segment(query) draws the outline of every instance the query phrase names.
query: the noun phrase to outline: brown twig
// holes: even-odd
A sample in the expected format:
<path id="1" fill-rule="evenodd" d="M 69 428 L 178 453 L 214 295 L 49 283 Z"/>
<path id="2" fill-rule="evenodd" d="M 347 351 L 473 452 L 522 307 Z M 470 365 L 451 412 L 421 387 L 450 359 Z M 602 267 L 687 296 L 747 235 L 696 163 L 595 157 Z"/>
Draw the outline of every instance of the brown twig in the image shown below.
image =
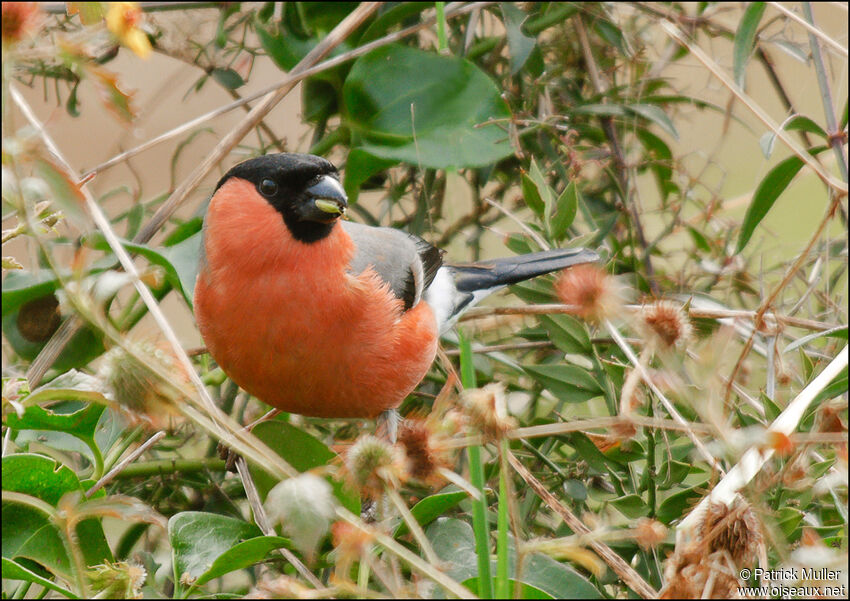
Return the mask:
<path id="1" fill-rule="evenodd" d="M 805 248 L 800 254 L 782 280 L 764 301 L 753 318 L 754 327 L 728 380 L 725 391 L 724 402 L 728 404 L 732 391 L 732 385 L 753 345 L 757 333 L 763 322 L 763 317 L 778 296 L 807 259 L 811 250 L 822 234 L 827 224 L 833 216 L 840 201 L 840 196 L 836 195 L 829 209 Z"/>
<path id="2" fill-rule="evenodd" d="M 512 453 L 508 451 L 507 458 L 510 464 L 520 476 L 550 508 L 559 515 L 573 532 L 579 535 L 588 535 L 592 532 L 587 526 L 553 495 L 546 488 Z M 634 592 L 647 599 L 657 598 L 658 594 L 644 579 L 615 552 L 604 543 L 588 536 L 588 544 Z"/>
<path id="3" fill-rule="evenodd" d="M 154 444 L 160 440 L 166 435 L 165 431 L 159 431 L 150 438 L 117 464 L 110 471 L 104 475 L 89 489 L 85 493 L 86 498 L 91 498 L 92 495 L 102 488 L 112 480 Z"/>

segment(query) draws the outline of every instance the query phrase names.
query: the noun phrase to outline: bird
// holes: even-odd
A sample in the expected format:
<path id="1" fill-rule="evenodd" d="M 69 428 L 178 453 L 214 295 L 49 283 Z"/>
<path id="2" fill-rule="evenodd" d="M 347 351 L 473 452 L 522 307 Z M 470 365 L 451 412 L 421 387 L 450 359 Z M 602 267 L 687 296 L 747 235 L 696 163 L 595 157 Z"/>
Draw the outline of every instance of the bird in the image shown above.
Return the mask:
<path id="1" fill-rule="evenodd" d="M 203 238 L 194 297 L 194 309 L 199 330 L 213 359 L 233 381 L 250 394 L 276 409 L 306 416 L 330 418 L 373 418 L 396 409 L 424 378 L 435 357 L 440 335 L 449 331 L 461 313 L 499 288 L 553 271 L 600 259 L 595 252 L 581 248 L 554 249 L 506 258 L 462 264 L 443 262 L 444 253 L 419 237 L 394 228 L 370 226 L 342 219 L 349 203 L 335 166 L 324 158 L 308 154 L 280 153 L 251 158 L 232 167 L 218 182 L 210 200 L 203 223 Z"/>

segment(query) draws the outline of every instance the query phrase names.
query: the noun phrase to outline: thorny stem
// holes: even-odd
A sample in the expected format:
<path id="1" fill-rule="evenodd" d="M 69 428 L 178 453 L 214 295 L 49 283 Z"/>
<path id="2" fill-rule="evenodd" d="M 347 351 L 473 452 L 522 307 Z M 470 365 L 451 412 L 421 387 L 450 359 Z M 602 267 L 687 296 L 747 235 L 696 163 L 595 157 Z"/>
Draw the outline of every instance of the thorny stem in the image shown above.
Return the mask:
<path id="1" fill-rule="evenodd" d="M 848 174 L 847 161 L 844 155 L 842 140 L 838 136 L 839 132 L 835 114 L 831 91 L 818 39 L 810 30 L 809 38 L 814 68 L 816 72 L 823 103 L 829 141 L 834 151 L 839 170 L 844 181 L 848 182 Z M 802 2 L 803 12 L 808 23 L 814 26 L 814 21 L 810 2 Z"/>
<path id="2" fill-rule="evenodd" d="M 781 292 L 808 258 L 809 254 L 817 241 L 820 237 L 840 202 L 840 196 L 836 195 L 829 209 L 805 248 L 799 255 L 780 283 L 765 300 L 753 318 L 754 327 L 727 382 L 725 391 L 724 402 L 728 404 L 730 400 L 734 382 L 749 352 L 752 348 L 756 335 L 762 325 L 764 315 Z"/>
<path id="3" fill-rule="evenodd" d="M 647 242 L 635 201 L 630 198 L 629 183 L 624 174 L 626 170 L 626 161 L 611 116 L 601 116 L 600 120 L 610 144 L 615 162 L 613 170 L 614 175 L 618 182 L 624 205 L 633 224 L 643 253 L 643 258 L 647 273 L 647 277 L 652 293 L 657 296 L 659 292 L 654 276 L 654 271 Z M 597 94 L 604 95 L 606 90 L 595 61 L 581 14 L 579 13 L 573 19 L 590 78 Z"/>

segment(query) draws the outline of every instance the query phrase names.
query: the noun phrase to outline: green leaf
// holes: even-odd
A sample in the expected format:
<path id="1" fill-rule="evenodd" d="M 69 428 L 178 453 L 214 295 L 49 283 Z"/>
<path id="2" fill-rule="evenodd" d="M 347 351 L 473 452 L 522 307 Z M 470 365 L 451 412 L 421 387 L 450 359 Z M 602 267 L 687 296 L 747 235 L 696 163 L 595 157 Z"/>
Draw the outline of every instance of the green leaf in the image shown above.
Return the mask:
<path id="1" fill-rule="evenodd" d="M 570 365 L 556 364 L 558 365 L 523 365 L 523 369 L 527 372 L 559 399 L 570 403 L 581 403 L 602 394 L 603 390 L 599 383 L 584 369 Z"/>
<path id="2" fill-rule="evenodd" d="M 424 527 L 448 510 L 460 503 L 464 499 L 469 495 L 463 491 L 452 491 L 433 494 L 419 501 L 410 511 L 420 526 Z M 395 538 L 402 536 L 410 532 L 407 525 L 403 520 L 396 529 L 394 533 Z"/>
<path id="3" fill-rule="evenodd" d="M 800 115 L 794 115 L 785 121 L 781 126 L 783 130 L 790 131 L 796 130 L 809 132 L 821 136 L 824 140 L 828 140 L 828 136 L 822 128 L 810 118 Z M 764 157 L 769 159 L 772 154 L 776 138 L 776 133 L 772 130 L 765 133 L 760 139 L 759 143 Z"/>
<path id="4" fill-rule="evenodd" d="M 2 561 L 2 576 L 3 580 L 17 580 L 34 583 L 72 599 L 78 598 L 72 591 L 60 586 L 54 582 L 41 576 L 19 564 L 3 556 Z"/>
<path id="5" fill-rule="evenodd" d="M 527 558 L 522 575 L 523 582 L 541 590 L 557 599 L 595 599 L 604 597 L 594 585 L 586 578 L 573 568 L 545 555 L 534 553 Z M 511 573 L 515 572 L 513 560 L 510 566 Z"/>
<path id="6" fill-rule="evenodd" d="M 278 31 L 272 27 L 267 27 L 257 22 L 254 28 L 259 38 L 261 45 L 273 62 L 283 71 L 290 71 L 315 45 L 315 40 L 309 39 L 302 39 L 286 31 Z"/>
<path id="7" fill-rule="evenodd" d="M 216 68 L 212 70 L 211 75 L 218 83 L 227 89 L 235 89 L 240 87 L 246 83 L 239 73 L 234 70 L 229 68 L 227 69 Z"/>
<path id="8" fill-rule="evenodd" d="M 527 15 L 513 3 L 501 2 L 501 7 L 509 50 L 510 62 L 510 75 L 516 75 L 522 68 L 528 59 L 536 44 L 536 38 L 523 32 L 521 26 Z"/>
<path id="9" fill-rule="evenodd" d="M 545 204 L 541 193 L 537 185 L 529 175 L 523 172 L 521 179 L 521 186 L 525 202 L 538 216 L 542 216 L 545 211 Z"/>
<path id="10" fill-rule="evenodd" d="M 23 493 L 37 498 L 54 507 L 63 495 L 69 492 L 76 491 L 82 492 L 82 487 L 78 478 L 70 468 L 59 464 L 52 459 L 39 455 L 27 453 L 19 453 L 3 457 L 2 462 L 2 474 L 3 490 Z"/>
<path id="11" fill-rule="evenodd" d="M 251 432 L 277 453 L 293 467 L 300 472 L 305 472 L 314 468 L 326 465 L 337 457 L 326 445 L 305 431 L 279 418 L 261 422 Z M 336 498 L 348 510 L 359 514 L 361 506 L 358 493 L 347 486 L 342 482 L 327 475 L 326 479 L 332 487 Z M 260 494 L 261 499 L 265 499 L 266 495 L 279 481 L 253 464 L 248 464 Z"/>
<path id="12" fill-rule="evenodd" d="M 54 400 L 81 401 L 105 404 L 111 402 L 105 395 L 105 391 L 99 379 L 93 376 L 72 369 L 32 391 L 22 402 L 29 406 Z M 32 414 L 32 419 L 41 419 L 45 425 L 51 420 L 62 419 L 57 416 L 49 417 L 50 411 L 45 410 L 45 415 Z M 78 417 L 87 423 L 92 416 L 84 417 L 81 413 Z M 59 421 L 51 421 L 54 425 L 58 425 Z M 94 419 L 95 425 L 100 415 Z M 70 421 L 63 424 L 70 425 Z"/>
<path id="13" fill-rule="evenodd" d="M 51 199 L 65 214 L 79 231 L 87 231 L 90 227 L 90 221 L 85 210 L 85 199 L 79 188 L 61 168 L 43 159 L 35 159 L 35 172 L 49 187 L 51 194 Z"/>
<path id="14" fill-rule="evenodd" d="M 557 211 L 551 222 L 552 236 L 556 239 L 560 239 L 565 236 L 569 227 L 573 222 L 576 216 L 580 194 L 574 181 L 571 181 L 558 198 L 556 202 Z"/>
<path id="15" fill-rule="evenodd" d="M 753 49 L 758 28 L 766 6 L 764 2 L 751 2 L 747 7 L 739 23 L 734 39 L 733 62 L 733 71 L 736 84 L 743 89 L 745 78 L 745 68 Z"/>
<path id="16" fill-rule="evenodd" d="M 481 125 L 491 119 L 509 119 L 510 112 L 497 87 L 487 75 L 471 62 L 455 56 L 443 56 L 409 47 L 396 45 L 382 47 L 358 59 L 352 68 L 343 87 L 344 111 L 347 125 L 362 136 L 361 148 L 376 157 L 439 169 L 485 166 L 511 154 L 513 150 L 505 132 L 497 124 Z"/>
<path id="17" fill-rule="evenodd" d="M 658 509 L 656 516 L 658 520 L 667 525 L 668 525 L 674 520 L 681 519 L 692 505 L 705 494 L 706 481 L 700 484 L 675 493 L 667 497 L 661 504 Z"/>
<path id="18" fill-rule="evenodd" d="M 628 518 L 634 519 L 648 515 L 650 508 L 638 494 L 631 494 L 610 500 L 610 504 L 612 505 L 624 515 Z"/>
<path id="19" fill-rule="evenodd" d="M 277 536 L 260 536 L 235 544 L 224 552 L 215 559 L 209 569 L 199 576 L 196 584 L 201 585 L 211 580 L 237 570 L 249 567 L 264 560 L 272 550 L 284 547 L 290 548 L 291 544 L 288 539 Z"/>
<path id="20" fill-rule="evenodd" d="M 175 572 L 180 579 L 186 574 L 195 579 L 199 578 L 207 572 L 212 570 L 216 560 L 238 543 L 261 536 L 259 529 L 254 525 L 238 519 L 216 514 L 201 512 L 182 512 L 170 517 L 168 524 L 168 534 L 174 556 Z"/>
<path id="21" fill-rule="evenodd" d="M 541 589 L 527 583 L 520 581 L 520 599 L 555 599 L 555 597 L 547 593 Z M 462 582 L 463 586 L 467 587 L 473 594 L 480 595 L 479 590 L 479 579 L 477 576 L 468 579 Z M 507 581 L 509 590 L 512 594 L 515 589 L 516 581 L 510 577 Z"/>
<path id="22" fill-rule="evenodd" d="M 3 539 L 2 552 L 4 559 L 24 558 L 35 562 L 63 580 L 71 582 L 71 562 L 64 544 L 58 530 L 51 522 L 48 516 L 30 506 L 13 502 L 4 502 L 2 509 L 2 523 Z"/>
<path id="23" fill-rule="evenodd" d="M 552 342 L 564 353 L 575 354 L 589 354 L 592 349 L 591 341 L 585 324 L 577 319 L 569 315 L 554 315 L 539 315 L 539 321 L 546 329 Z"/>
<path id="24" fill-rule="evenodd" d="M 344 188 L 349 198 L 350 203 L 356 202 L 357 196 L 362 185 L 373 176 L 397 164 L 399 161 L 378 158 L 359 148 L 353 148 L 349 153 L 346 163 L 344 182 Z"/>
<path id="25" fill-rule="evenodd" d="M 26 302 L 43 297 L 55 291 L 58 286 L 58 277 L 50 270 L 44 269 L 34 272 L 17 270 L 9 273 L 2 282 L 2 315 L 5 316 L 17 309 Z"/>
<path id="26" fill-rule="evenodd" d="M 780 195 L 788 186 L 804 164 L 802 160 L 796 156 L 792 156 L 782 161 L 768 172 L 760 183 L 753 196 L 744 218 L 735 253 L 740 253 L 750 240 L 756 228 L 766 215 Z M 823 151 L 825 147 L 810 150 L 811 155 L 815 155 Z"/>
<path id="27" fill-rule="evenodd" d="M 675 139 L 679 140 L 679 135 L 673 123 L 663 109 L 656 105 L 652 104 L 634 104 L 626 107 L 629 111 L 638 115 L 656 124 Z"/>
<path id="28" fill-rule="evenodd" d="M 129 251 L 143 256 L 151 262 L 164 268 L 167 280 L 174 288 L 180 292 L 188 305 L 192 308 L 195 281 L 198 273 L 198 264 L 203 238 L 203 233 L 199 232 L 171 246 L 156 250 L 146 245 L 138 244 L 125 240 L 121 240 L 121 244 Z M 112 250 L 102 235 L 98 233 L 87 238 L 86 242 L 96 248 L 106 251 Z"/>
<path id="29" fill-rule="evenodd" d="M 478 574 L 477 557 L 472 527 L 467 523 L 457 518 L 440 518 L 426 529 L 426 536 L 431 543 L 434 551 L 439 558 L 446 563 L 444 570 L 449 576 L 458 581 L 463 581 Z"/>
<path id="30" fill-rule="evenodd" d="M 804 517 L 804 513 L 796 508 L 786 506 L 779 509 L 775 518 L 786 540 L 793 539 L 795 531 L 797 530 Z"/>

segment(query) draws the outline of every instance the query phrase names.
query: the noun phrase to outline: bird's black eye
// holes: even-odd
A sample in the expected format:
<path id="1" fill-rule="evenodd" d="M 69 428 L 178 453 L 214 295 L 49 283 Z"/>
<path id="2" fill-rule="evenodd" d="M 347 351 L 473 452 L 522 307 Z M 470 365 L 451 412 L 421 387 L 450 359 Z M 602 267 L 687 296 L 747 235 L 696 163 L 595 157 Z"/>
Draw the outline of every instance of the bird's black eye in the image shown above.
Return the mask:
<path id="1" fill-rule="evenodd" d="M 273 180 L 269 179 L 264 179 L 261 183 L 259 189 L 262 194 L 269 197 L 273 196 L 277 193 L 278 189 L 277 184 Z"/>

